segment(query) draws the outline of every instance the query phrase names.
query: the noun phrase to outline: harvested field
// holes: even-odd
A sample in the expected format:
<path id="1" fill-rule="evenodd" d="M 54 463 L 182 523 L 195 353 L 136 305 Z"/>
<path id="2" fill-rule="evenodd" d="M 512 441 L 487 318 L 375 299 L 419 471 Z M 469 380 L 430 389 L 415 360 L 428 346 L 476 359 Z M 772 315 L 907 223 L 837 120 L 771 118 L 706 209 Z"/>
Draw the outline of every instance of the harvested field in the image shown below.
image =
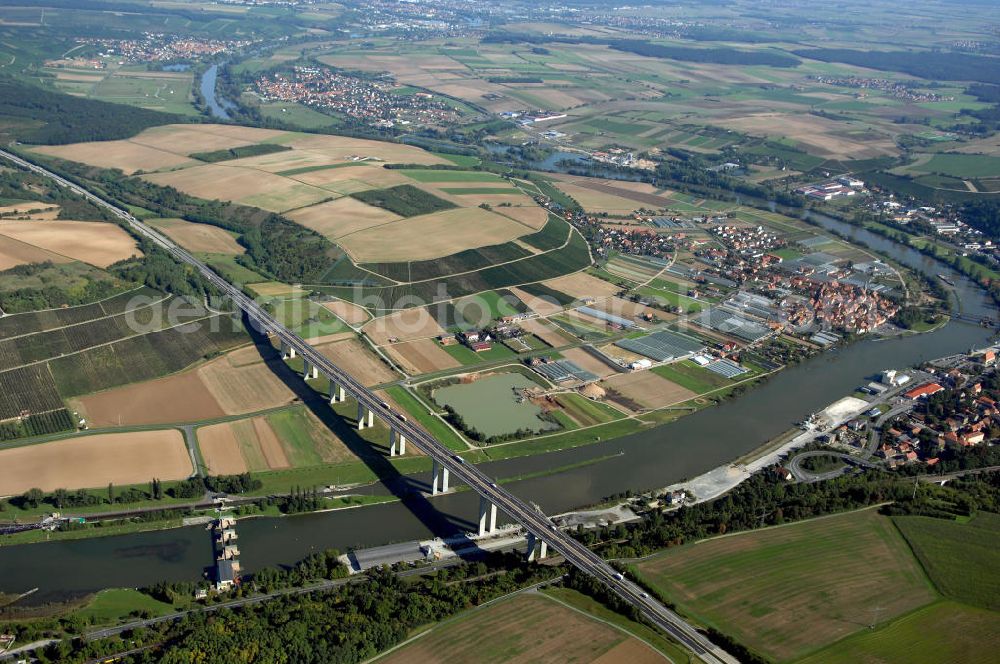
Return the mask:
<path id="1" fill-rule="evenodd" d="M 270 367 L 257 356 L 254 362 L 248 353 L 233 353 L 214 360 L 197 369 L 197 373 L 207 389 L 215 398 L 226 415 L 235 415 L 280 406 L 292 402 L 295 396 Z M 245 350 L 256 354 L 256 349 L 250 348 Z"/>
<path id="2" fill-rule="evenodd" d="M 249 470 L 246 462 L 241 453 L 234 429 L 234 422 L 226 422 L 199 428 L 197 432 L 198 445 L 208 473 L 213 475 L 234 474 L 240 474 Z"/>
<path id="3" fill-rule="evenodd" d="M 847 131 L 844 123 L 805 113 L 762 112 L 758 113 L 741 113 L 727 119 L 712 119 L 711 123 L 751 134 L 786 138 L 794 141 L 810 153 L 837 159 L 860 159 L 884 156 L 894 156 L 899 153 L 892 140 L 886 136 L 853 136 Z"/>
<path id="4" fill-rule="evenodd" d="M 58 488 L 69 489 L 103 487 L 111 483 L 119 486 L 148 482 L 153 476 L 163 480 L 176 480 L 188 477 L 194 471 L 181 433 L 176 430 L 162 430 L 81 436 L 45 443 L 14 448 L 0 451 L 0 466 L 5 470 L 0 479 L 0 495 L 20 494 L 34 487 L 50 492 Z"/>
<path id="5" fill-rule="evenodd" d="M 320 345 L 316 347 L 322 354 L 330 359 L 342 369 L 366 386 L 370 386 L 395 380 L 400 377 L 376 355 L 371 351 L 365 343 L 356 338 L 352 338 L 328 344 Z"/>
<path id="6" fill-rule="evenodd" d="M 0 236 L 0 270 L 5 270 L 18 265 L 50 261 L 54 263 L 72 262 L 68 257 L 55 254 L 35 246 L 7 237 Z"/>
<path id="7" fill-rule="evenodd" d="M 556 186 L 573 199 L 589 213 L 606 213 L 614 215 L 622 215 L 629 214 L 640 207 L 644 207 L 643 203 L 627 198 L 597 190 L 590 187 L 567 182 L 557 182 Z"/>
<path id="8" fill-rule="evenodd" d="M 108 223 L 68 221 L 6 221 L 0 221 L 0 234 L 46 250 L 103 268 L 122 259 L 142 255 L 133 238 L 117 225 Z"/>
<path id="9" fill-rule="evenodd" d="M 672 549 L 638 565 L 641 573 L 680 606 L 681 610 L 726 632 L 770 658 L 786 662 L 854 633 L 867 632 L 873 606 L 881 607 L 880 620 L 888 620 L 932 601 L 936 594 L 892 521 L 873 510 L 863 510 L 784 526 L 708 540 Z"/>
<path id="10" fill-rule="evenodd" d="M 370 319 L 370 316 L 365 309 L 355 304 L 342 300 L 336 300 L 322 303 L 323 307 L 346 322 L 351 325 L 356 325 L 364 323 Z"/>
<path id="11" fill-rule="evenodd" d="M 662 655 L 628 634 L 539 594 L 521 594 L 491 606 L 469 611 L 457 619 L 435 627 L 421 637 L 377 660 L 381 664 L 416 662 L 429 663 L 457 661 L 474 661 L 482 664 L 497 663 L 609 663 L 627 661 L 631 664 L 650 664 L 667 661 Z"/>
<path id="12" fill-rule="evenodd" d="M 142 176 L 148 181 L 164 186 L 170 186 L 190 195 L 210 200 L 221 199 L 258 207 L 275 212 L 281 212 L 314 204 L 332 195 L 328 191 L 269 173 L 219 163 L 201 165 L 181 170 Z"/>
<path id="13" fill-rule="evenodd" d="M 639 404 L 645 408 L 652 409 L 660 408 L 694 398 L 697 394 L 650 371 L 637 371 L 624 374 L 619 374 L 612 376 L 602 383 L 602 387 L 612 389 L 621 394 L 627 399 Z"/>
<path id="14" fill-rule="evenodd" d="M 510 207 L 498 208 L 495 211 L 499 214 L 503 215 L 528 226 L 533 229 L 540 230 L 546 223 L 548 219 L 548 212 L 543 208 L 533 205 L 514 205 Z"/>
<path id="15" fill-rule="evenodd" d="M 279 439 L 264 417 L 257 417 L 249 419 L 222 423 L 198 428 L 198 443 L 209 472 L 213 474 L 233 474 L 250 471 L 255 472 L 286 468 L 291 465 Z"/>
<path id="16" fill-rule="evenodd" d="M 292 220 L 323 235 L 332 240 L 349 234 L 401 220 L 401 217 L 387 210 L 369 205 L 351 197 L 344 197 L 298 210 L 286 215 Z"/>
<path id="17" fill-rule="evenodd" d="M 60 206 L 50 203 L 35 201 L 27 201 L 21 203 L 11 204 L 13 205 L 0 206 L 0 216 L 16 215 L 21 214 L 26 214 L 32 210 L 58 210 Z"/>
<path id="18" fill-rule="evenodd" d="M 89 142 L 66 145 L 37 147 L 31 148 L 33 152 L 103 168 L 120 169 L 129 176 L 140 170 L 147 172 L 176 168 L 199 163 L 184 156 L 123 140 L 116 141 Z"/>
<path id="19" fill-rule="evenodd" d="M 301 287 L 291 285 L 280 282 L 260 282 L 249 285 L 249 288 L 259 295 L 263 297 L 301 296 L 304 292 Z"/>
<path id="20" fill-rule="evenodd" d="M 75 400 L 75 404 L 92 428 L 186 422 L 215 418 L 226 414 L 215 398 L 200 379 L 197 372 L 191 371 L 141 383 L 133 384 L 81 397 Z"/>
<path id="21" fill-rule="evenodd" d="M 613 368 L 608 365 L 581 348 L 573 348 L 562 352 L 564 358 L 573 362 L 583 369 L 603 378 L 618 373 Z"/>
<path id="22" fill-rule="evenodd" d="M 273 130 L 244 127 L 232 127 L 214 124 L 197 125 L 191 124 L 175 124 L 147 129 L 128 141 L 129 142 L 185 156 L 194 153 L 217 151 L 259 143 L 281 133 Z M 232 129 L 240 130 L 233 133 Z"/>
<path id="23" fill-rule="evenodd" d="M 457 253 L 464 250 L 507 242 L 527 233 L 528 229 L 522 224 L 490 211 L 477 208 L 457 208 L 413 217 L 375 228 L 371 228 L 341 237 L 340 244 L 356 262 L 368 263 L 428 260 Z M 385 242 L 385 238 L 391 236 L 393 240 L 390 244 Z"/>
<path id="24" fill-rule="evenodd" d="M 390 343 L 389 339 L 396 339 L 404 341 L 437 336 L 445 333 L 444 329 L 426 308 L 420 307 L 400 311 L 375 320 L 365 326 L 364 333 L 375 343 L 380 346 Z"/>
<path id="25" fill-rule="evenodd" d="M 147 222 L 190 251 L 195 252 L 215 253 L 235 255 L 244 253 L 244 248 L 238 244 L 232 234 L 219 227 L 187 221 L 182 219 L 160 219 Z"/>
<path id="26" fill-rule="evenodd" d="M 598 299 L 611 296 L 619 291 L 620 287 L 583 272 L 579 272 L 543 282 L 545 286 L 565 293 L 577 299 L 592 298 Z"/>
<path id="27" fill-rule="evenodd" d="M 668 208 L 672 202 L 669 197 L 669 192 L 662 194 L 654 187 L 647 183 L 635 183 L 576 176 L 560 176 L 558 179 L 569 185 L 592 192 L 587 200 L 598 205 L 621 205 L 620 200 L 630 201 L 633 207 Z M 591 209 L 574 194 L 569 194 L 586 209 Z M 601 194 L 611 198 L 601 198 Z"/>
<path id="28" fill-rule="evenodd" d="M 639 320 L 644 314 L 657 315 L 662 313 L 650 307 L 615 296 L 596 303 L 595 308 L 602 310 L 614 315 L 631 320 Z"/>
<path id="29" fill-rule="evenodd" d="M 394 358 L 397 363 L 410 375 L 415 375 L 443 370 L 461 366 L 459 362 L 444 350 L 437 341 L 430 339 L 422 339 L 414 341 L 391 345 L 384 347 Z"/>
<path id="30" fill-rule="evenodd" d="M 551 301 L 551 300 L 530 294 L 518 288 L 511 288 L 510 291 L 523 302 L 533 311 L 537 313 L 541 316 L 547 316 L 561 311 L 563 307 L 560 303 Z"/>
<path id="31" fill-rule="evenodd" d="M 529 319 L 521 322 L 521 327 L 533 334 L 549 345 L 555 347 L 560 347 L 578 340 L 565 334 L 553 324 L 540 319 Z"/>
<path id="32" fill-rule="evenodd" d="M 410 182 L 397 170 L 384 169 L 378 162 L 346 162 L 335 167 L 294 174 L 285 175 L 303 183 L 314 185 L 333 192 L 348 194 L 373 188 L 388 187 Z"/>
<path id="33" fill-rule="evenodd" d="M 336 156 L 345 161 L 358 157 L 363 158 L 367 157 L 391 163 L 424 164 L 451 164 L 448 160 L 430 153 L 420 148 L 398 143 L 391 143 L 344 136 L 331 135 L 287 133 L 294 138 L 280 142 L 297 150 L 307 150 L 322 151 Z"/>

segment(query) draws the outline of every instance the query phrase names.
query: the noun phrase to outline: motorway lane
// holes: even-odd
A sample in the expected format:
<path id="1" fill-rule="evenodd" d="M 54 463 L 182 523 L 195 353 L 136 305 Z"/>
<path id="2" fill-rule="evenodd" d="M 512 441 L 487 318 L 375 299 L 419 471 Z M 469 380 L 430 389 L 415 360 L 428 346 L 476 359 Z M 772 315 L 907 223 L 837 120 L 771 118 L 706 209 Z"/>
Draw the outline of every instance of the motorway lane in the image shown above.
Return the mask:
<path id="1" fill-rule="evenodd" d="M 736 664 L 737 660 L 717 646 L 676 614 L 651 597 L 637 585 L 619 575 L 608 563 L 568 535 L 559 530 L 547 516 L 503 489 L 476 467 L 467 463 L 413 422 L 396 417 L 382 406 L 383 401 L 297 335 L 286 328 L 256 302 L 168 238 L 123 210 L 60 176 L 1 149 L 0 156 L 54 181 L 107 210 L 127 223 L 138 233 L 156 244 L 180 261 L 194 267 L 209 283 L 231 298 L 252 324 L 265 333 L 274 335 L 335 384 L 342 387 L 364 407 L 383 416 L 389 424 L 420 450 L 446 468 L 459 480 L 490 501 L 530 532 L 560 552 L 570 563 L 606 584 L 621 598 L 637 607 L 647 618 L 670 634 L 708 664 Z"/>

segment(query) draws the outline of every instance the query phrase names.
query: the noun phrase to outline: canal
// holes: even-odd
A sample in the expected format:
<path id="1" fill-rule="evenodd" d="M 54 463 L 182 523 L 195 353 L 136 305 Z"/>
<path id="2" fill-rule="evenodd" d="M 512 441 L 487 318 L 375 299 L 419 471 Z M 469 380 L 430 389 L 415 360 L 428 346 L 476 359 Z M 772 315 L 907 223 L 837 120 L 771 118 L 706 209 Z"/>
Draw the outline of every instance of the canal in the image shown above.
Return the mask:
<path id="1" fill-rule="evenodd" d="M 603 497 L 630 489 L 658 488 L 706 471 L 749 452 L 831 402 L 850 393 L 869 376 L 883 369 L 909 367 L 925 360 L 986 345 L 991 332 L 978 326 L 953 321 L 932 333 L 881 340 L 867 340 L 824 354 L 781 372 L 744 396 L 651 430 L 574 449 L 484 464 L 480 467 L 496 477 L 524 476 L 547 469 L 595 461 L 560 473 L 513 482 L 505 486 L 552 514 L 600 501 Z M 38 586 L 30 601 L 43 602 L 114 586 L 135 587 L 163 580 L 196 580 L 211 561 L 210 535 L 200 526 L 131 535 L 0 548 L 0 592 L 22 592 Z M 278 519 L 270 518 L 244 520 L 239 527 L 242 564 L 248 572 L 266 565 L 291 564 L 311 552 L 331 547 L 342 549 L 424 538 L 471 529 L 478 498 L 468 491 L 433 498 Z M 929 275 L 944 274 L 954 281 L 958 308 L 976 317 L 995 314 L 995 308 L 982 289 L 947 266 L 895 242 L 830 218 L 813 215 L 812 221 L 890 255 L 899 262 Z"/>

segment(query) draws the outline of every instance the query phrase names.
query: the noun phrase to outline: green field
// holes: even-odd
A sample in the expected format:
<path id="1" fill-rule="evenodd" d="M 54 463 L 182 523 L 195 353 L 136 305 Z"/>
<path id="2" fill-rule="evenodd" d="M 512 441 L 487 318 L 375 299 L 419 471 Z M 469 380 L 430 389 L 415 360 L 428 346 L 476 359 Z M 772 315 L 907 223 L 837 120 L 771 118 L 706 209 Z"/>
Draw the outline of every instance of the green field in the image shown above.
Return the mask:
<path id="1" fill-rule="evenodd" d="M 790 660 L 865 629 L 872 620 L 889 620 L 935 600 L 935 592 L 890 519 L 871 509 L 709 540 L 667 550 L 637 565 L 641 574 L 689 616 L 729 634 L 760 653 L 780 661 Z M 881 607 L 878 616 L 871 612 L 874 606 Z"/>
<path id="2" fill-rule="evenodd" d="M 960 178 L 993 177 L 1000 176 L 1000 157 L 971 154 L 935 154 L 927 163 L 914 169 L 918 171 L 928 173 L 938 173 Z"/>
<path id="3" fill-rule="evenodd" d="M 305 297 L 301 298 L 291 298 L 275 301 L 274 306 L 275 315 L 278 320 L 304 338 L 311 338 L 349 331 L 349 327 L 328 310 Z"/>
<path id="4" fill-rule="evenodd" d="M 113 624 L 130 617 L 145 615 L 152 617 L 164 615 L 173 611 L 173 607 L 169 604 L 157 600 L 135 589 L 105 589 L 95 595 L 91 601 L 84 607 L 74 612 L 74 616 L 90 624 L 101 625 Z"/>
<path id="5" fill-rule="evenodd" d="M 1000 641 L 1000 614 L 948 601 L 941 601 L 917 610 L 873 631 L 864 631 L 834 644 L 800 660 L 798 664 L 925 664 L 997 662 L 997 645 Z"/>
<path id="6" fill-rule="evenodd" d="M 702 394 L 723 387 L 733 384 L 732 380 L 703 368 L 688 359 L 683 361 L 655 367 L 651 369 L 654 373 L 698 394 Z"/>
<path id="7" fill-rule="evenodd" d="M 606 423 L 623 417 L 622 413 L 607 405 L 592 401 L 579 394 L 573 393 L 559 394 L 556 399 L 569 415 L 582 426 L 589 426 Z"/>
<path id="8" fill-rule="evenodd" d="M 943 595 L 962 602 L 995 610 L 1000 609 L 1000 553 L 1000 515 L 982 512 L 966 523 L 927 517 L 898 517 L 893 520 L 908 542 L 930 578 Z"/>
<path id="9" fill-rule="evenodd" d="M 433 627 L 411 642 L 376 659 L 381 664 L 436 661 L 441 652 L 458 661 L 486 664 L 519 661 L 557 661 L 584 664 L 597 661 L 616 662 L 624 658 L 639 656 L 643 662 L 660 661 L 655 650 L 635 639 L 629 632 L 615 624 L 596 619 L 588 612 L 579 612 L 544 595 L 523 593 L 506 600 L 465 612 Z"/>
<path id="10" fill-rule="evenodd" d="M 516 195 L 522 193 L 517 188 L 494 187 L 442 187 L 441 190 L 448 194 L 457 195 Z"/>
<path id="11" fill-rule="evenodd" d="M 385 189 L 374 189 L 350 194 L 350 196 L 367 204 L 382 208 L 404 217 L 416 216 L 454 208 L 456 205 L 419 188 L 405 184 Z"/>
<path id="12" fill-rule="evenodd" d="M 467 451 L 468 447 L 459 435 L 440 419 L 430 414 L 427 409 L 411 393 L 401 386 L 390 386 L 386 391 L 389 396 L 415 420 L 438 440 L 454 451 Z"/>

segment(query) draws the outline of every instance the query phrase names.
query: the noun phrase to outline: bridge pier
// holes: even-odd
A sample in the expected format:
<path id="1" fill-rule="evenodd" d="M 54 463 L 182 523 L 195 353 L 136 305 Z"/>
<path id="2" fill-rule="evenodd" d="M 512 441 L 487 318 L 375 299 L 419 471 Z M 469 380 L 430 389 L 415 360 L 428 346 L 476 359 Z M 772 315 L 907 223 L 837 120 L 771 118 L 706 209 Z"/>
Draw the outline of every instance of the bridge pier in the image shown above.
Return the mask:
<path id="1" fill-rule="evenodd" d="M 282 341 L 280 343 L 281 353 L 282 359 L 288 359 L 296 357 L 296 353 L 295 348 Z"/>
<path id="2" fill-rule="evenodd" d="M 401 455 L 405 455 L 405 436 L 397 433 L 396 429 L 390 429 L 390 456 L 393 457 Z"/>
<path id="3" fill-rule="evenodd" d="M 445 493 L 449 491 L 449 477 L 450 473 L 447 467 L 442 466 L 441 481 L 441 492 Z"/>
<path id="4" fill-rule="evenodd" d="M 330 386 L 330 404 L 346 401 L 346 393 L 344 388 L 336 386 L 331 379 Z"/>
<path id="5" fill-rule="evenodd" d="M 481 495 L 479 510 L 479 536 L 483 536 L 488 533 L 493 534 L 496 529 L 497 509 L 496 505 Z"/>
<path id="6" fill-rule="evenodd" d="M 432 480 L 431 495 L 437 495 L 438 493 L 439 479 L 441 467 L 438 463 L 437 460 L 433 460 L 432 467 Z"/>
<path id="7" fill-rule="evenodd" d="M 535 558 L 535 553 L 536 543 L 537 539 L 535 535 L 529 531 L 527 534 L 527 538 L 526 561 L 531 563 Z"/>
<path id="8" fill-rule="evenodd" d="M 538 559 L 540 560 L 547 557 L 547 550 L 548 546 L 546 541 L 542 540 L 540 544 L 539 553 Z"/>
<path id="9" fill-rule="evenodd" d="M 359 402 L 358 407 L 357 422 L 358 430 L 373 426 L 374 415 L 372 411 L 368 410 Z"/>
<path id="10" fill-rule="evenodd" d="M 308 380 L 318 378 L 319 374 L 318 368 L 314 365 L 310 364 L 308 361 L 304 360 L 303 365 L 303 372 L 304 380 Z"/>

